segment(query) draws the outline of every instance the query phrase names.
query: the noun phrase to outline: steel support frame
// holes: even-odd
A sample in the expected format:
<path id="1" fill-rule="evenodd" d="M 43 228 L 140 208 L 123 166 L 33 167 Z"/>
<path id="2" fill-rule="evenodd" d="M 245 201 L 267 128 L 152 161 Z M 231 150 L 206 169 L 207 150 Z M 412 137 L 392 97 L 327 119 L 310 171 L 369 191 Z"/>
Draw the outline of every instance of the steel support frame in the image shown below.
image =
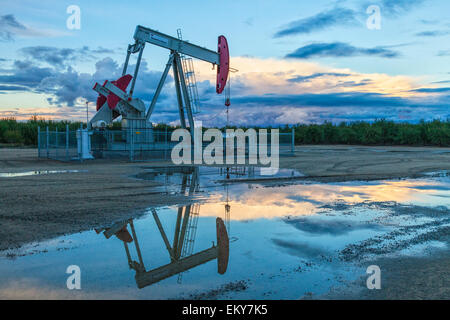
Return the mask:
<path id="1" fill-rule="evenodd" d="M 152 99 L 151 103 L 147 112 L 146 117 L 147 121 L 149 121 L 151 114 L 152 114 L 158 98 L 165 82 L 169 71 L 172 66 L 174 59 L 174 55 L 172 52 L 170 55 L 164 71 L 159 82 L 158 86 Z"/>
<path id="2" fill-rule="evenodd" d="M 178 73 L 181 86 L 182 94 L 183 96 L 189 123 L 190 127 L 191 134 L 193 137 L 194 127 L 194 123 L 192 111 L 188 92 L 184 75 L 184 71 L 182 65 L 181 58 L 177 51 L 175 54 L 175 61 L 178 67 Z"/>
<path id="3" fill-rule="evenodd" d="M 170 55 L 167 63 L 159 82 L 156 90 L 146 114 L 147 121 L 149 121 L 165 82 L 170 68 L 172 67 L 179 112 L 181 127 L 185 129 L 187 128 L 186 123 L 186 114 L 187 116 L 191 134 L 193 134 L 194 124 L 193 114 L 185 78 L 181 60 L 179 53 L 173 50 Z"/>

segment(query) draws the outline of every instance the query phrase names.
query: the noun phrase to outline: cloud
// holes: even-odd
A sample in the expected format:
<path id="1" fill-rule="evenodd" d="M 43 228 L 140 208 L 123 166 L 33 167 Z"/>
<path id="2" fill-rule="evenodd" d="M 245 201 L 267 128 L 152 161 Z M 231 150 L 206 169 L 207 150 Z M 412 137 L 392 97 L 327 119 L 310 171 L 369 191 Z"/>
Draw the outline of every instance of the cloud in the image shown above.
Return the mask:
<path id="1" fill-rule="evenodd" d="M 450 56 L 450 50 L 443 50 L 439 51 L 437 55 L 440 56 Z"/>
<path id="2" fill-rule="evenodd" d="M 426 25 L 434 25 L 439 24 L 440 21 L 436 19 L 432 20 L 433 19 L 420 19 L 419 22 Z"/>
<path id="3" fill-rule="evenodd" d="M 98 61 L 95 65 L 95 71 L 93 74 L 76 72 L 76 70 L 69 66 L 62 69 L 63 57 L 71 57 L 73 53 L 72 49 L 51 50 L 49 51 L 45 49 L 32 51 L 37 60 L 44 61 L 54 65 L 54 67 L 42 67 L 31 61 L 27 60 L 16 60 L 13 64 L 12 68 L 0 74 L 0 84 L 3 92 L 19 90 L 50 95 L 47 102 L 52 105 L 73 107 L 81 104 L 80 99 L 87 99 L 90 101 L 95 101 L 98 95 L 92 88 L 95 82 L 103 83 L 104 80 L 114 80 L 120 77 L 123 69 L 112 59 L 108 57 Z M 150 71 L 144 59 L 141 64 L 139 78 L 136 82 L 135 92 L 135 96 L 140 98 L 147 102 L 152 98 L 162 72 Z M 161 102 L 168 97 L 164 90 L 160 97 Z M 173 77 L 168 76 L 167 82 L 170 86 Z M 130 68 L 135 67 L 130 64 Z"/>
<path id="4" fill-rule="evenodd" d="M 317 235 L 329 235 L 336 236 L 343 235 L 347 234 L 356 230 L 367 229 L 381 229 L 381 227 L 375 224 L 367 223 L 354 222 L 347 220 L 328 220 L 312 218 L 305 219 L 307 218 L 300 217 L 300 218 L 283 219 L 284 222 L 288 224 L 301 231 Z"/>
<path id="5" fill-rule="evenodd" d="M 47 67 L 40 67 L 36 65 L 29 61 L 16 60 L 13 64 L 11 69 L 7 70 L 2 74 L 0 74 L 0 84 L 4 84 L 9 85 L 13 84 L 22 86 L 28 91 L 38 86 L 42 80 L 53 75 L 56 72 L 52 69 Z"/>
<path id="6" fill-rule="evenodd" d="M 431 82 L 434 84 L 443 84 L 450 83 L 450 80 L 443 80 L 439 81 Z"/>
<path id="7" fill-rule="evenodd" d="M 26 88 L 21 86 L 2 85 L 0 85 L 0 94 L 3 91 L 22 91 L 26 90 Z"/>
<path id="8" fill-rule="evenodd" d="M 26 31 L 27 29 L 24 25 L 18 22 L 13 15 L 10 14 L 6 15 L 0 16 L 0 40 L 5 41 L 11 41 L 14 39 L 14 35 L 17 33 L 22 33 Z"/>
<path id="9" fill-rule="evenodd" d="M 353 92 L 352 88 L 348 87 L 336 88 L 340 83 L 351 81 L 358 85 L 358 91 L 400 96 L 411 96 L 408 92 L 421 86 L 414 77 L 402 76 L 391 76 L 386 74 L 372 73 L 359 73 L 347 68 L 334 68 L 308 60 L 298 59 L 265 59 L 242 57 L 233 57 L 231 63 L 239 72 L 231 74 L 231 88 L 233 96 L 248 95 L 285 94 L 314 93 L 319 94 L 339 91 L 344 92 Z M 208 88 L 214 88 L 215 74 L 207 63 L 196 63 L 195 68 L 197 79 L 201 81 L 209 80 Z M 306 79 L 310 81 L 300 81 Z M 365 84 L 362 88 L 361 83 Z"/>
<path id="10" fill-rule="evenodd" d="M 443 93 L 450 92 L 450 87 L 441 87 L 439 88 L 421 88 L 413 90 L 412 91 L 412 92 L 425 93 Z"/>
<path id="11" fill-rule="evenodd" d="M 251 124 L 257 126 L 273 124 L 320 123 L 327 121 L 337 122 L 346 121 L 373 121 L 381 118 L 398 121 L 417 121 L 421 119 L 429 120 L 436 118 L 446 119 L 448 115 L 448 99 L 442 94 L 412 91 L 421 88 L 420 79 L 407 76 L 391 76 L 386 74 L 368 73 L 360 73 L 344 68 L 333 68 L 306 60 L 263 59 L 244 57 L 232 57 L 231 64 L 240 71 L 231 75 L 231 104 L 229 116 L 232 125 L 246 125 Z M 206 90 L 214 85 L 214 75 L 208 64 L 198 63 L 195 67 L 197 79 L 202 81 L 199 90 L 203 90 L 200 95 L 202 99 L 202 113 L 196 116 L 208 126 L 214 125 L 223 126 L 226 121 L 226 115 L 222 97 Z"/>
<path id="12" fill-rule="evenodd" d="M 386 10 L 388 14 L 395 15 L 401 14 L 411 10 L 425 2 L 425 0 L 383 0 L 381 1 L 382 9 Z"/>
<path id="13" fill-rule="evenodd" d="M 306 76 L 298 76 L 288 79 L 288 81 L 293 82 L 309 82 L 310 80 L 320 78 L 325 76 L 338 77 L 346 77 L 350 76 L 350 74 L 342 73 L 317 73 Z"/>
<path id="14" fill-rule="evenodd" d="M 277 32 L 274 36 L 276 38 L 292 35 L 301 34 L 308 34 L 315 31 L 319 31 L 337 25 L 347 25 L 356 24 L 357 22 L 354 11 L 350 9 L 337 7 L 327 11 L 322 12 L 310 17 L 297 20 L 290 23 L 284 28 Z"/>
<path id="15" fill-rule="evenodd" d="M 36 61 L 43 62 L 47 63 L 53 66 L 62 67 L 71 64 L 76 60 L 91 59 L 95 59 L 98 55 L 103 54 L 107 54 L 114 53 L 114 51 L 100 47 L 96 49 L 90 49 L 87 45 L 80 48 L 61 48 L 45 46 L 32 46 L 20 49 L 20 52 L 28 58 L 30 58 Z"/>
<path id="16" fill-rule="evenodd" d="M 16 36 L 35 37 L 47 36 L 54 35 L 62 35 L 62 33 L 58 31 L 45 30 L 41 30 L 33 29 L 25 25 L 17 20 L 14 15 L 10 14 L 0 16 L 0 41 L 8 42 L 14 40 Z"/>
<path id="17" fill-rule="evenodd" d="M 32 59 L 40 61 L 47 62 L 48 64 L 61 66 L 66 63 L 70 60 L 74 60 L 77 53 L 75 49 L 65 48 L 59 49 L 59 48 L 43 46 L 36 46 L 32 47 L 26 47 L 21 49 L 20 51 L 27 56 L 32 58 Z"/>
<path id="18" fill-rule="evenodd" d="M 273 243 L 277 246 L 281 248 L 289 254 L 297 257 L 308 258 L 312 259 L 313 258 L 317 258 L 321 256 L 329 254 L 327 250 L 317 246 L 313 246 L 306 242 L 289 241 L 281 239 L 271 239 Z"/>
<path id="19" fill-rule="evenodd" d="M 343 93 L 330 93 L 312 94 L 306 93 L 302 94 L 280 95 L 273 94 L 261 96 L 246 96 L 233 99 L 235 103 L 240 103 L 255 107 L 264 106 L 309 106 L 332 107 L 369 107 L 406 106 L 411 106 L 412 104 L 409 100 L 398 97 L 392 97 L 381 94 L 373 93 L 351 92 L 347 92 Z"/>
<path id="20" fill-rule="evenodd" d="M 373 73 L 359 73 L 346 68 L 335 68 L 309 61 L 292 59 L 264 59 L 245 57 L 232 57 L 231 64 L 240 71 L 231 75 L 231 104 L 229 116 L 231 125 L 277 125 L 301 123 L 321 123 L 325 121 L 371 121 L 382 118 L 389 120 L 414 121 L 448 117 L 448 92 L 433 92 L 421 85 L 418 79 L 407 76 L 395 76 Z M 4 92 L 17 92 L 21 86 L 29 94 L 43 94 L 50 104 L 58 107 L 30 111 L 31 104 L 18 111 L 10 108 L 8 115 L 17 115 L 22 114 L 25 119 L 36 112 L 49 118 L 53 114 L 60 119 L 64 117 L 82 119 L 83 115 L 79 110 L 84 110 L 82 97 L 94 102 L 98 94 L 91 89 L 95 82 L 103 83 L 104 79 L 115 80 L 122 74 L 122 66 L 109 57 L 97 61 L 94 73 L 81 73 L 70 67 L 59 68 L 41 66 L 45 62 L 16 60 L 10 69 L 0 71 L 0 85 Z M 224 126 L 226 122 L 226 109 L 224 105 L 224 97 L 215 93 L 215 73 L 207 62 L 194 61 L 202 113 L 195 116 L 197 120 L 203 121 L 206 126 Z M 178 118 L 176 98 L 172 78 L 170 74 L 151 120 L 157 122 L 176 123 Z M 143 59 L 135 90 L 135 96 L 144 100 L 148 106 L 162 73 L 149 70 L 147 62 Z"/>
<path id="21" fill-rule="evenodd" d="M 91 101 L 95 101 L 98 94 L 92 88 L 95 82 L 103 83 L 104 80 L 114 80 L 120 78 L 122 71 L 122 67 L 117 64 L 112 58 L 105 58 L 95 63 L 96 70 L 94 74 L 79 73 L 69 67 L 65 72 L 58 73 L 41 81 L 38 90 L 42 92 L 54 94 L 54 97 L 49 100 L 50 104 L 61 105 L 74 106 L 79 98 L 85 98 Z M 139 77 L 136 82 L 135 92 L 134 96 L 148 102 L 153 95 L 161 75 L 161 72 L 149 71 L 147 62 L 143 60 L 141 63 Z M 160 97 L 160 102 L 166 97 L 163 93 Z M 171 81 L 171 77 L 168 77 L 167 83 Z M 132 71 L 135 65 L 130 65 Z"/>
<path id="22" fill-rule="evenodd" d="M 431 37 L 444 36 L 450 34 L 450 32 L 449 31 L 439 30 L 435 30 L 431 31 L 425 31 L 414 34 L 417 36 L 424 37 Z"/>
<path id="23" fill-rule="evenodd" d="M 294 58 L 307 59 L 313 57 L 337 57 L 368 56 L 377 56 L 385 58 L 395 58 L 399 56 L 398 52 L 382 47 L 366 48 L 356 47 L 346 43 L 338 42 L 331 43 L 316 43 L 304 46 L 299 48 L 293 52 L 286 55 L 286 58 Z"/>

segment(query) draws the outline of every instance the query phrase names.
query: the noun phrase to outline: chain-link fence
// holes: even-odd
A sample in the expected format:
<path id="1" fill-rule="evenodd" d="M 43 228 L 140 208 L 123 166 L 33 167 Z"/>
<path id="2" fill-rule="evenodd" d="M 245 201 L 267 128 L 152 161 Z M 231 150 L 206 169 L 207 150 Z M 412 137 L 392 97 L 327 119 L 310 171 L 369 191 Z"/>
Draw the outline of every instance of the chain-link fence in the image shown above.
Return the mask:
<path id="1" fill-rule="evenodd" d="M 121 130 L 96 130 L 92 132 L 91 139 L 91 150 L 95 158 L 129 158 L 130 161 L 135 161 L 166 160 L 170 159 L 170 154 L 173 147 L 177 142 L 172 142 L 170 138 L 173 130 L 136 129 L 125 129 Z"/>
<path id="2" fill-rule="evenodd" d="M 67 161 L 80 159 L 78 149 L 77 139 L 76 135 L 77 131 L 70 131 L 67 125 L 65 131 L 58 131 L 57 129 L 54 131 L 49 131 L 49 128 L 47 126 L 44 131 L 40 128 L 38 128 L 38 157 L 42 157 L 47 158 L 64 161 Z"/>
<path id="3" fill-rule="evenodd" d="M 83 153 L 83 146 L 90 150 L 89 157 L 109 159 L 125 159 L 133 161 L 170 160 L 173 147 L 180 142 L 171 140 L 174 129 L 150 129 L 94 130 L 88 131 L 82 128 L 70 131 L 67 125 L 66 131 L 49 131 L 48 127 L 43 130 L 38 127 L 38 156 L 65 161 L 86 159 Z M 263 147 L 267 155 L 271 156 L 271 135 L 270 132 L 267 136 L 267 142 L 263 144 L 259 141 L 253 149 L 250 138 L 247 134 L 240 142 L 236 136 L 232 136 L 235 160 L 239 156 L 244 157 L 247 161 L 254 151 L 258 154 Z M 294 156 L 294 130 L 290 131 L 279 133 L 279 156 Z M 227 134 L 223 131 L 223 153 L 225 162 L 227 143 Z M 209 145 L 210 141 L 203 141 L 203 150 Z M 83 134 L 86 134 L 87 139 L 83 139 Z M 190 149 L 194 153 L 194 146 Z"/>

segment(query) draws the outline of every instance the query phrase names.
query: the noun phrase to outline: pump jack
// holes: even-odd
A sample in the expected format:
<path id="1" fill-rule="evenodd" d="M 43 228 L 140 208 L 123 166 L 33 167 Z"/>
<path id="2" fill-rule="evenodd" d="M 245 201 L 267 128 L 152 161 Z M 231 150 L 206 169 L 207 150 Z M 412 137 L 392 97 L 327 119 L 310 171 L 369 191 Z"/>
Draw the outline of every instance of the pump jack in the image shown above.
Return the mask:
<path id="1" fill-rule="evenodd" d="M 121 115 L 123 120 L 122 128 L 151 128 L 150 119 L 170 69 L 173 69 L 174 78 L 180 121 L 182 128 L 187 128 L 186 115 L 192 135 L 194 128 L 194 119 L 187 86 L 181 56 L 187 56 L 211 63 L 217 67 L 216 93 L 221 94 L 225 88 L 229 72 L 229 50 L 226 38 L 222 35 L 218 37 L 218 47 L 217 51 L 210 50 L 180 39 L 167 35 L 155 30 L 137 25 L 134 35 L 135 43 L 128 46 L 126 59 L 124 65 L 121 78 L 115 81 L 105 81 L 103 85 L 95 84 L 93 88 L 99 95 L 97 102 L 97 112 L 89 123 L 89 127 L 104 127 Z M 152 44 L 169 50 L 170 52 L 168 60 L 154 95 L 148 108 L 146 109 L 143 101 L 133 97 L 134 89 L 144 50 L 146 44 Z M 127 74 L 129 60 L 131 55 L 138 53 L 137 60 L 133 75 Z M 127 88 L 131 81 L 131 85 L 127 93 Z"/>

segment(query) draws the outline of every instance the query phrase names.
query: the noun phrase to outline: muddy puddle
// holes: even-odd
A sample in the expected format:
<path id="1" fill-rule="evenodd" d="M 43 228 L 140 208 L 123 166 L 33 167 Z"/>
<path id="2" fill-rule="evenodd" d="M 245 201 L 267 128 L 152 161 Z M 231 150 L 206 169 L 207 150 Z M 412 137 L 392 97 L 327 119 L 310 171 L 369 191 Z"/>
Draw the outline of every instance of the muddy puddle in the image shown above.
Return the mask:
<path id="1" fill-rule="evenodd" d="M 168 193 L 182 193 L 194 197 L 201 193 L 201 200 L 183 206 L 149 208 L 147 214 L 137 219 L 115 222 L 92 230 L 22 247 L 0 253 L 0 298 L 50 298 L 191 299 L 293 299 L 318 297 L 333 288 L 344 286 L 365 274 L 369 261 L 377 257 L 430 255 L 448 249 L 450 221 L 450 178 L 444 174 L 434 174 L 422 179 L 335 183 L 323 184 L 304 181 L 295 183 L 274 185 L 263 181 L 223 183 L 223 179 L 241 179 L 262 177 L 256 168 L 236 168 L 229 170 L 210 167 L 185 167 L 177 171 L 143 166 L 137 179 L 152 179 L 162 182 Z M 67 290 L 67 270 L 73 264 L 81 269 L 81 290 Z M 276 177 L 302 176 L 300 172 L 293 170 L 281 170 Z"/>

